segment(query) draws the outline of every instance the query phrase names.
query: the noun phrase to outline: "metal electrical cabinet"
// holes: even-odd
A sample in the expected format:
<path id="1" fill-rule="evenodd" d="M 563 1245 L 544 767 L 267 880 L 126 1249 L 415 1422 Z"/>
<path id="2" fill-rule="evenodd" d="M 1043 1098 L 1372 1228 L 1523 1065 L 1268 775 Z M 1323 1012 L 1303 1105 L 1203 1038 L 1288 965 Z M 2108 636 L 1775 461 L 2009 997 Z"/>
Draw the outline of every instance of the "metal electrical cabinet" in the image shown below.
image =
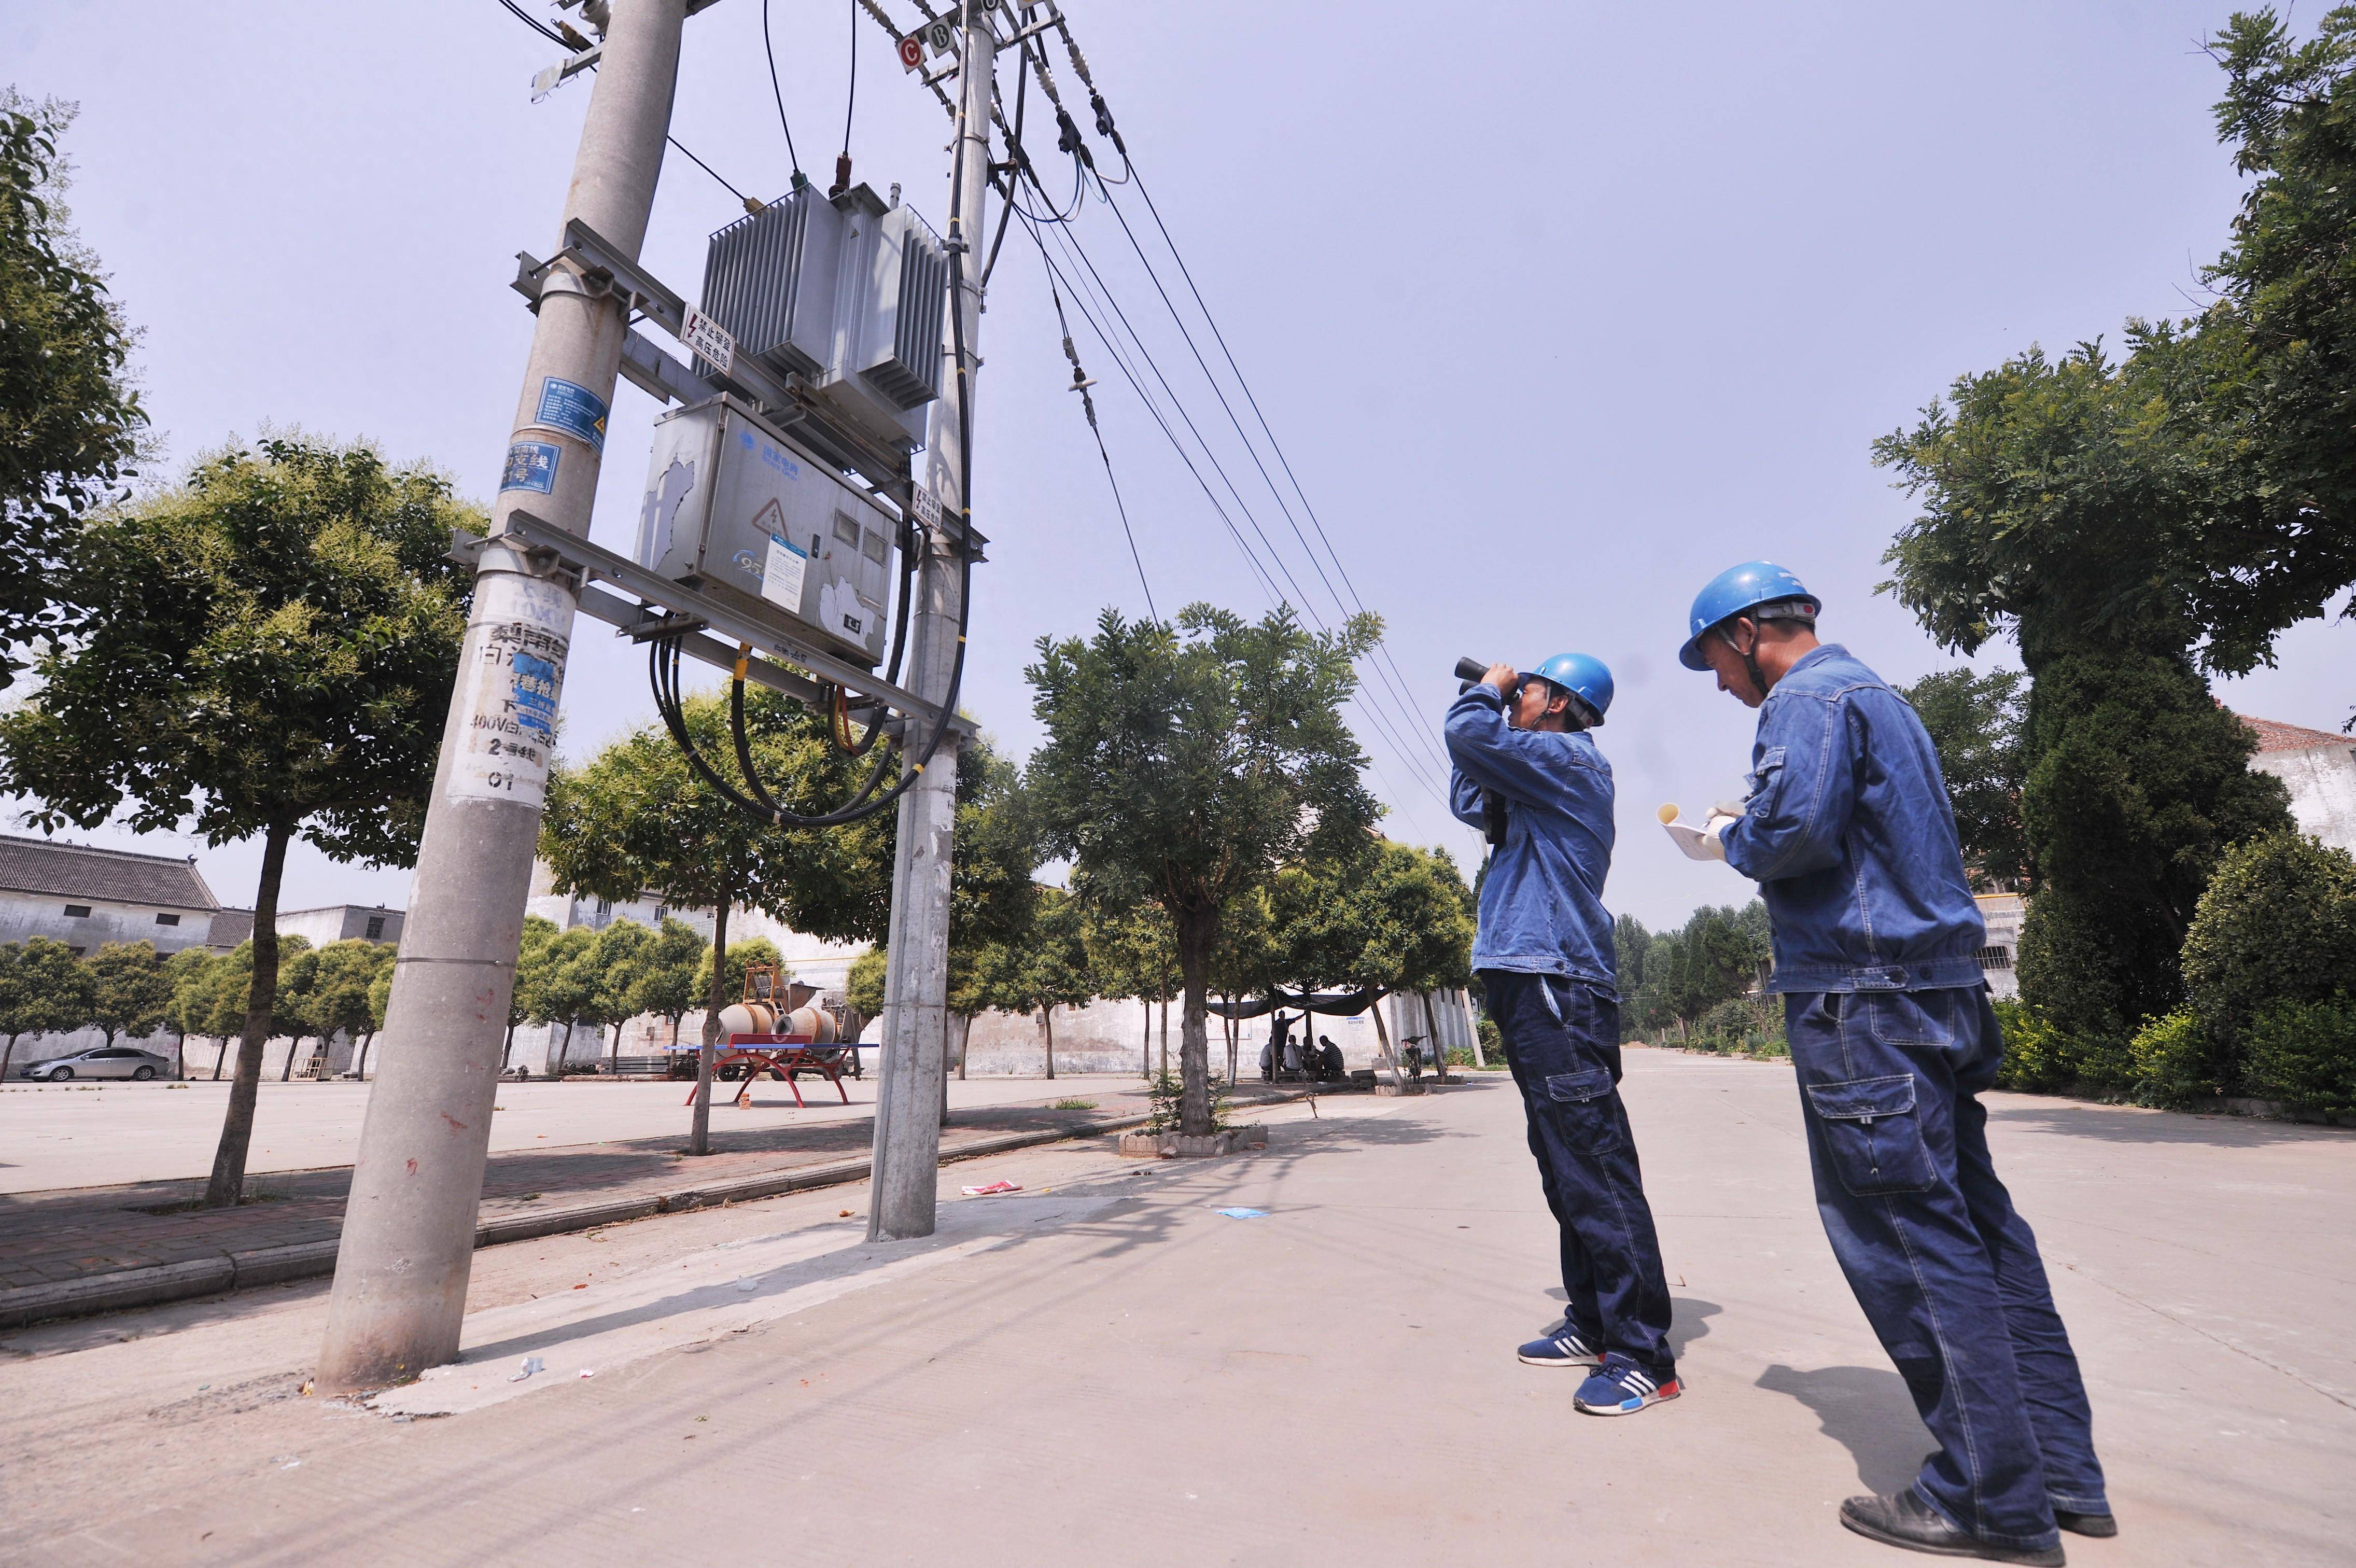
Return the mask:
<path id="1" fill-rule="evenodd" d="M 733 397 L 726 394 L 669 412 L 658 418 L 636 553 L 639 564 L 769 620 L 789 634 L 817 638 L 828 650 L 872 667 L 884 656 L 896 522 L 889 514 Z"/>

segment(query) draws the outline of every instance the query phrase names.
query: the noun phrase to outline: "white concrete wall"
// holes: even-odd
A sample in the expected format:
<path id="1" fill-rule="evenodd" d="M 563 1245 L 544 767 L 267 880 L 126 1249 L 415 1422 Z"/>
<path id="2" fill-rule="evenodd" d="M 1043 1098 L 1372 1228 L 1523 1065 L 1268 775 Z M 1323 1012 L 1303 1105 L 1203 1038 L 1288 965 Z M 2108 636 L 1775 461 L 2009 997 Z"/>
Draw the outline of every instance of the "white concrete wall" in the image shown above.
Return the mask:
<path id="1" fill-rule="evenodd" d="M 2341 850 L 2356 854 L 2356 744 L 2330 742 L 2301 749 L 2259 753 L 2251 759 L 2252 768 L 2271 773 L 2282 779 L 2290 794 L 2290 810 L 2299 831 Z"/>
<path id="2" fill-rule="evenodd" d="M 49 937 L 92 956 L 107 942 L 153 941 L 158 952 L 167 954 L 190 946 L 203 946 L 209 933 L 211 912 L 165 906 L 123 904 L 78 896 L 0 892 L 0 942 L 20 942 L 33 936 Z M 91 908 L 89 918 L 69 918 L 63 913 L 68 904 Z M 177 915 L 177 925 L 158 924 L 157 915 Z"/>

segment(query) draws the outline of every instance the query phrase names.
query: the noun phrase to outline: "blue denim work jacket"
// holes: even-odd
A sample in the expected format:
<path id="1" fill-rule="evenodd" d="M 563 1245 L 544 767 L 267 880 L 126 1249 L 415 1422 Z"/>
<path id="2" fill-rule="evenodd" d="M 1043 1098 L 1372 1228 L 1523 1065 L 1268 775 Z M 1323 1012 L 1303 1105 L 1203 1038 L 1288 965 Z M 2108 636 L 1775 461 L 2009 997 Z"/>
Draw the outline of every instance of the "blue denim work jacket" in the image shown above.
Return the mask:
<path id="1" fill-rule="evenodd" d="M 1617 1000 L 1612 917 L 1601 902 L 1614 841 L 1614 789 L 1611 768 L 1589 734 L 1516 730 L 1505 724 L 1498 692 L 1478 683 L 1450 707 L 1443 734 L 1452 764 L 1451 809 L 1460 821 L 1482 827 L 1482 789 L 1497 790 L 1508 802 L 1505 842 L 1493 851 L 1482 888 L 1472 967 L 1557 975 L 1594 984 Z"/>
<path id="2" fill-rule="evenodd" d="M 1842 647 L 1826 643 L 1808 652 L 1777 682 L 1760 711 L 1746 813 L 1722 833 L 1728 863 L 1758 883 L 1774 926 L 1775 970 L 1769 990 L 1800 993 L 1936 989 L 1980 984 L 1985 929 L 1966 880 L 1950 801 L 1932 740 L 1911 705 Z"/>

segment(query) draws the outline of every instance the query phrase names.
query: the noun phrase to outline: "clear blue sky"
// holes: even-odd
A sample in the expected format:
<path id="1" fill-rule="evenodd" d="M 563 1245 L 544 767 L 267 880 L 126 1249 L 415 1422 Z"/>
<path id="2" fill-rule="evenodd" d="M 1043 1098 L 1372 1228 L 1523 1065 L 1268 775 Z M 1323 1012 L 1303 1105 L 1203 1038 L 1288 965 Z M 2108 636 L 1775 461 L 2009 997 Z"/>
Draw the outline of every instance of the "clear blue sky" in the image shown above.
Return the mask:
<path id="1" fill-rule="evenodd" d="M 1952 663 L 1874 584 L 1908 504 L 1868 462 L 1868 446 L 1965 371 L 2191 306 L 2199 265 L 2222 248 L 2239 185 L 2211 131 L 2220 73 L 2197 48 L 2229 8 L 2202 4 L 1604 7 L 1495 4 L 1450 18 L 1423 5 L 1148 6 L 1067 0 L 1073 25 L 1160 205 L 1361 595 L 1381 615 L 1429 736 L 1459 653 L 1527 662 L 1569 647 L 1605 658 L 1621 691 L 1602 741 L 1619 773 L 1622 840 L 1607 901 L 1656 924 L 1751 891 L 1728 871 L 1682 861 L 1650 820 L 1663 799 L 1695 808 L 1738 789 L 1751 720 L 1673 658 L 1694 587 L 1728 563 L 1762 554 L 1794 566 L 1826 602 L 1825 629 L 1896 681 Z M 80 102 L 72 211 L 144 338 L 139 367 L 171 472 L 205 447 L 270 424 L 376 439 L 395 458 L 430 457 L 477 498 L 494 489 L 531 323 L 508 284 L 516 251 L 550 252 L 589 80 L 532 105 L 528 79 L 556 54 L 489 0 L 397 7 L 26 0 L 0 38 L 0 81 Z M 1143 607 L 1059 349 L 1037 253 L 1009 238 L 983 325 L 975 509 L 993 548 L 978 579 L 968 706 L 1017 755 L 1036 738 L 1022 670 L 1035 638 L 1085 630 L 1100 606 Z M 1264 608 L 1258 583 L 1157 428 L 1076 320 L 1157 601 Z M 675 131 L 739 187 L 774 197 L 789 172 L 760 48 L 760 0 L 723 0 L 690 24 Z M 862 25 L 856 175 L 944 219 L 947 121 Z M 824 185 L 842 134 L 851 0 L 772 0 L 781 78 L 805 167 Z M 2220 689 L 2243 711 L 2326 728 L 2348 716 L 2351 628 L 2333 622 L 2284 639 L 2281 668 Z M 577 753 L 651 717 L 641 663 L 584 619 L 566 693 L 565 745 Z M 1077 231 L 1206 432 L 1226 428 L 1107 207 L 1091 201 Z M 692 294 L 706 235 L 741 210 L 712 179 L 674 153 L 663 174 L 646 261 Z M 1469 872 L 1478 843 L 1445 818 L 1430 755 L 1363 725 L 1395 837 L 1448 845 Z M 617 394 L 595 536 L 628 548 L 655 404 L 627 385 Z M 335 866 L 306 849 L 291 858 L 287 905 L 406 899 L 407 873 Z M 250 903 L 259 852 L 158 838 L 155 849 L 196 852 L 225 902 Z M 1230 435 L 1221 451 L 1264 529 L 1290 536 Z M 1025 142 L 1052 167 L 1053 122 L 1035 114 Z"/>

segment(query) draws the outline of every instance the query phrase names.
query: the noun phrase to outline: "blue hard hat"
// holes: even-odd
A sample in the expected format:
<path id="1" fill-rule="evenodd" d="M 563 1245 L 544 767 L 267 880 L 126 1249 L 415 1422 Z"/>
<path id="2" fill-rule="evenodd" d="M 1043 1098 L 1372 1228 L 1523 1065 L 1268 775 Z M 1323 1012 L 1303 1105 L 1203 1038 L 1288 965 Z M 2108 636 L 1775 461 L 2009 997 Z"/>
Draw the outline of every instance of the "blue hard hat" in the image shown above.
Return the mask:
<path id="1" fill-rule="evenodd" d="M 1705 671 L 1709 667 L 1698 650 L 1703 634 L 1722 621 L 1762 605 L 1793 599 L 1806 600 L 1813 614 L 1821 605 L 1789 570 L 1767 561 L 1752 561 L 1732 567 L 1711 580 L 1695 597 L 1689 618 L 1689 637 L 1678 653 L 1681 665 L 1692 671 Z"/>
<path id="2" fill-rule="evenodd" d="M 1593 712 L 1592 723 L 1600 725 L 1613 698 L 1614 683 L 1608 667 L 1593 656 L 1574 652 L 1561 652 L 1547 660 L 1534 671 L 1527 672 L 1579 697 Z"/>

